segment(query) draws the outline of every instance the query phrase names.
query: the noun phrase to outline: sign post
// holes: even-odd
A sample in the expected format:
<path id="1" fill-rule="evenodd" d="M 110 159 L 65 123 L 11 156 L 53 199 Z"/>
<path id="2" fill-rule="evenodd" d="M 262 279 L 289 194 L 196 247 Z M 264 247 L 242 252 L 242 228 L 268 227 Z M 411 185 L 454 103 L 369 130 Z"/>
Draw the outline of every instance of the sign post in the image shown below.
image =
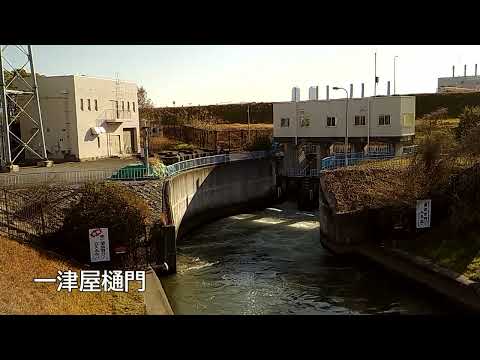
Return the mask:
<path id="1" fill-rule="evenodd" d="M 91 258 L 91 262 L 97 262 L 110 261 L 110 254 L 108 232 L 108 228 L 96 228 L 92 229 L 89 229 L 90 253 Z"/>
<path id="2" fill-rule="evenodd" d="M 431 200 L 429 199 L 427 200 L 417 200 L 416 213 L 416 228 L 419 229 L 424 228 L 428 228 L 430 227 L 431 217 Z"/>

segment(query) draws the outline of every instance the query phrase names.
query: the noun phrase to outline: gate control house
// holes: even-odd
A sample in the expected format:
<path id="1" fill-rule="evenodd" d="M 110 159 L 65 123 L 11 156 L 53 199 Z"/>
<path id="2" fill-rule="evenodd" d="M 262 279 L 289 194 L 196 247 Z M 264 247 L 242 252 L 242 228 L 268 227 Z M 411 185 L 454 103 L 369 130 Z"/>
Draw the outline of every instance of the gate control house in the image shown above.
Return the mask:
<path id="1" fill-rule="evenodd" d="M 400 155 L 403 151 L 403 147 L 413 143 L 415 132 L 415 96 L 383 96 L 355 98 L 348 98 L 348 116 L 346 120 L 346 99 L 296 101 L 273 103 L 274 141 L 283 145 L 285 168 L 301 168 L 307 154 L 315 155 L 317 169 L 321 169 L 321 158 L 344 152 L 345 144 L 346 126 L 348 126 L 348 152 L 367 152 L 367 144 L 370 143 L 370 153 L 376 152 L 389 153 L 393 155 Z"/>
<path id="2" fill-rule="evenodd" d="M 140 139 L 137 88 L 136 83 L 117 80 L 75 75 L 59 76 L 45 76 L 37 75 L 37 79 L 47 155 L 50 160 L 91 160 L 115 156 L 122 157 L 140 153 Z M 33 130 L 28 122 L 23 122 L 20 132 L 22 139 L 28 140 Z M 30 144 L 34 149 L 41 144 Z"/>

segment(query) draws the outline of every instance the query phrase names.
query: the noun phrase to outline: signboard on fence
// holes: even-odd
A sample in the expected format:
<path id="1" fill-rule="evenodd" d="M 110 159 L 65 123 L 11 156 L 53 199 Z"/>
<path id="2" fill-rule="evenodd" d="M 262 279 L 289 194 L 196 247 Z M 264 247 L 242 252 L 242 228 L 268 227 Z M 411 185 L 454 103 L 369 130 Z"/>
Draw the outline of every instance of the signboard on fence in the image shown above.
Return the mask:
<path id="1" fill-rule="evenodd" d="M 90 253 L 91 258 L 91 262 L 95 262 L 110 261 L 109 241 L 108 234 L 108 228 L 96 228 L 92 229 L 89 229 Z"/>
<path id="2" fill-rule="evenodd" d="M 417 200 L 416 213 L 416 227 L 417 229 L 422 228 L 428 228 L 430 227 L 431 215 L 431 200 Z"/>

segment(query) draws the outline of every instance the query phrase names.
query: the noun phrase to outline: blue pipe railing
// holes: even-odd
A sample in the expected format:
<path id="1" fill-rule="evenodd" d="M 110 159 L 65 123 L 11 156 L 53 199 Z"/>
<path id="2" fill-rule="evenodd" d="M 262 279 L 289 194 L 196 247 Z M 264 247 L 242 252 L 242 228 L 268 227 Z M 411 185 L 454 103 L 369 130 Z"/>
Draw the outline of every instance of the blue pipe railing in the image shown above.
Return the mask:
<path id="1" fill-rule="evenodd" d="M 367 155 L 361 153 L 348 153 L 347 158 L 348 166 L 355 165 L 362 161 L 369 160 L 386 160 L 394 158 L 396 156 L 392 153 L 371 153 Z M 342 152 L 342 154 L 337 154 L 322 159 L 321 164 L 321 170 L 330 170 L 345 166 L 345 156 Z"/>
<path id="2" fill-rule="evenodd" d="M 211 165 L 221 164 L 238 161 L 245 160 L 259 159 L 266 158 L 271 153 L 268 151 L 252 151 L 254 152 L 242 153 L 238 153 L 224 154 L 204 157 L 187 160 L 175 163 L 167 166 L 167 176 L 171 176 L 183 171 L 194 168 L 199 167 Z"/>
<path id="3" fill-rule="evenodd" d="M 167 176 L 172 176 L 180 172 L 194 168 L 205 166 L 220 164 L 244 160 L 259 159 L 268 157 L 271 153 L 270 151 L 253 151 L 255 152 L 225 154 L 203 157 L 181 161 L 170 165 L 166 166 L 164 172 L 160 174 L 155 172 L 151 166 L 149 170 L 143 165 L 134 165 L 125 167 L 114 172 L 110 178 L 113 180 L 139 180 L 156 179 Z"/>

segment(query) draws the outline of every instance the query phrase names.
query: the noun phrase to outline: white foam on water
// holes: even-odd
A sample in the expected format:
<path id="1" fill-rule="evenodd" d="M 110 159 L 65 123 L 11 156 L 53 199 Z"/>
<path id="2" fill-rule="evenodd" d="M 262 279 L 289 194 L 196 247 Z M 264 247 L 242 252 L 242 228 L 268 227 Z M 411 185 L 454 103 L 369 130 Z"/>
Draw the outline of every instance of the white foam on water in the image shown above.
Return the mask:
<path id="1" fill-rule="evenodd" d="M 256 216 L 257 215 L 251 214 L 237 214 L 239 215 L 230 216 L 229 218 L 238 220 L 242 220 L 249 219 Z"/>
<path id="2" fill-rule="evenodd" d="M 318 222 L 304 221 L 301 221 L 288 225 L 290 227 L 302 229 L 312 229 L 319 228 L 320 226 Z"/>
<path id="3" fill-rule="evenodd" d="M 268 217 L 265 217 L 258 219 L 252 221 L 254 222 L 266 224 L 279 224 L 285 222 L 286 220 L 275 218 Z"/>
<path id="4" fill-rule="evenodd" d="M 274 211 L 279 212 L 283 212 L 283 210 L 282 209 L 274 208 L 266 208 L 266 210 Z"/>
<path id="5" fill-rule="evenodd" d="M 217 262 L 209 263 L 208 262 L 206 263 L 199 264 L 197 265 L 189 266 L 185 269 L 182 270 L 181 273 L 184 273 L 188 271 L 197 270 L 208 267 L 216 265 L 220 262 L 218 260 Z"/>

